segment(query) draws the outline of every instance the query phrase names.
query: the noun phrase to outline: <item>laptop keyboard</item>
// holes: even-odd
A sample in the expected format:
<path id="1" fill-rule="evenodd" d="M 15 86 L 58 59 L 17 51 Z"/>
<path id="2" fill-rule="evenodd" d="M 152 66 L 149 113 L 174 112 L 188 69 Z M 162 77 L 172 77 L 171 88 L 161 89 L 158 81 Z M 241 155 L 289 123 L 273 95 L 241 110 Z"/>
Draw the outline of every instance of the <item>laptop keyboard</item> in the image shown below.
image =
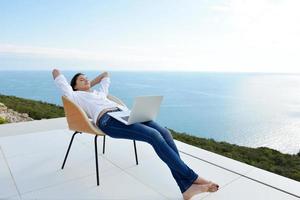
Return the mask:
<path id="1" fill-rule="evenodd" d="M 123 120 L 128 121 L 129 117 L 130 116 L 124 116 L 126 117 L 121 117 Z"/>

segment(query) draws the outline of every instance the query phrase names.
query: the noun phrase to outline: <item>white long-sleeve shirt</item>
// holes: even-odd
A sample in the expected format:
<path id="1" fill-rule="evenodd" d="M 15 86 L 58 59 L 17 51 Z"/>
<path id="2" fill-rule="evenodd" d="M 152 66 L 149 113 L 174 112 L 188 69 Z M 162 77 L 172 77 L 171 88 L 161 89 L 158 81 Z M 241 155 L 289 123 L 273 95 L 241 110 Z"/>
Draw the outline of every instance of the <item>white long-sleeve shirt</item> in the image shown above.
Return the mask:
<path id="1" fill-rule="evenodd" d="M 91 118 L 95 124 L 98 116 L 103 109 L 118 107 L 123 110 L 125 109 L 126 111 L 126 107 L 121 106 L 107 98 L 110 82 L 110 78 L 108 77 L 103 78 L 100 83 L 100 87 L 96 90 L 92 90 L 92 92 L 82 91 L 74 91 L 67 81 L 67 80 L 63 74 L 61 74 L 56 77 L 54 81 L 56 86 L 60 89 L 61 93 L 66 96 L 71 100 L 75 102 L 78 105 L 85 111 L 89 118 Z"/>

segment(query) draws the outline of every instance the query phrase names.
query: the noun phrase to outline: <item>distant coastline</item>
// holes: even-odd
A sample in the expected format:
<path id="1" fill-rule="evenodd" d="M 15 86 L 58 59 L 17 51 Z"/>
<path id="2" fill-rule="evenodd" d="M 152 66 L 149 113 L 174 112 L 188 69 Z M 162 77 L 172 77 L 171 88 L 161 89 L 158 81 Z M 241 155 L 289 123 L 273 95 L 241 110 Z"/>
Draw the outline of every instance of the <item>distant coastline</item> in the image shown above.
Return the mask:
<path id="1" fill-rule="evenodd" d="M 212 139 L 207 139 L 198 137 L 185 133 L 181 133 L 171 129 L 169 129 L 175 139 L 212 152 L 252 165 L 257 167 L 295 180 L 300 182 L 300 153 L 292 155 L 290 154 L 284 154 L 272 149 L 264 147 L 256 148 L 251 148 L 228 143 L 226 142 L 218 142 Z M 36 120 L 60 117 L 65 117 L 63 107 L 45 102 L 5 95 L 0 94 L 0 102 L 4 103 L 8 108 L 24 113 L 28 113 L 28 116 Z"/>

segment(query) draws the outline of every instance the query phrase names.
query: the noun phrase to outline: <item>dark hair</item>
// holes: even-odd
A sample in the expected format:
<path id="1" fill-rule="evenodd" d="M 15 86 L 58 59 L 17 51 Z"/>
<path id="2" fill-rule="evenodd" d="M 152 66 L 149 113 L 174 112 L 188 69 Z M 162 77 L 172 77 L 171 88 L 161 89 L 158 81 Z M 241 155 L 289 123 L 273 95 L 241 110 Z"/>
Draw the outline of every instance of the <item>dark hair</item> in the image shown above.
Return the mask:
<path id="1" fill-rule="evenodd" d="M 82 73 L 78 73 L 74 75 L 70 83 L 71 86 L 74 92 L 75 91 L 78 89 L 75 89 L 76 83 L 78 76 L 83 75 L 85 74 Z"/>

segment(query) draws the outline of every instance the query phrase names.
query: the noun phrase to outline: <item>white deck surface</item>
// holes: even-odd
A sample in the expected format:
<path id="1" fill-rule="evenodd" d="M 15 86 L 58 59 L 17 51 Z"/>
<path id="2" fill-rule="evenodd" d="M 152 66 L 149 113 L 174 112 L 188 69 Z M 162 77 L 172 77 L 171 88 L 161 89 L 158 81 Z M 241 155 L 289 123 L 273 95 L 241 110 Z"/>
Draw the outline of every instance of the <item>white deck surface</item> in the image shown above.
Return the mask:
<path id="1" fill-rule="evenodd" d="M 133 141 L 106 137 L 106 153 L 102 155 L 102 137 L 98 137 L 98 153 L 100 176 L 100 186 L 96 186 L 96 178 L 94 150 L 94 136 L 87 134 L 77 134 L 72 145 L 64 170 L 60 169 L 73 132 L 68 130 L 65 118 L 0 125 L 0 199 L 150 199 L 182 199 L 181 193 L 168 168 L 159 158 L 149 144 L 141 142 L 137 142 L 139 165 L 135 164 Z M 180 142 L 176 141 L 183 160 L 202 177 L 219 183 L 220 187 L 219 191 L 214 193 L 202 193 L 192 199 L 218 200 L 251 200 L 263 200 L 267 199 L 278 200 L 295 200 L 300 198 L 300 182 L 295 181 L 248 165 Z"/>

